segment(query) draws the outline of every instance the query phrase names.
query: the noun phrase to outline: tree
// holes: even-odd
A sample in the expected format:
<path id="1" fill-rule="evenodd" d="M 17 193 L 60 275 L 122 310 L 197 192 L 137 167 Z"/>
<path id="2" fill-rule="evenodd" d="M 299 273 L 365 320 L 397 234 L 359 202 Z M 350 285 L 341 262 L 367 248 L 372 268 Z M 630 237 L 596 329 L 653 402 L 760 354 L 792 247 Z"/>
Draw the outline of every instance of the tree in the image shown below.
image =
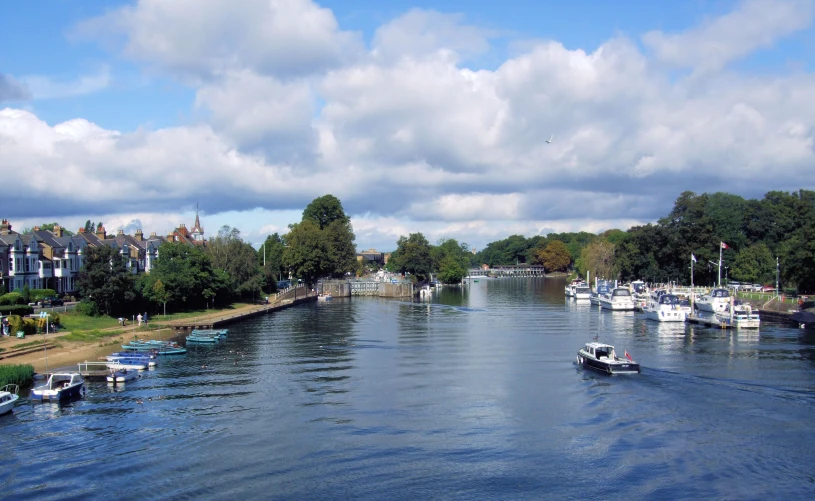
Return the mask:
<path id="1" fill-rule="evenodd" d="M 542 249 L 536 255 L 537 263 L 543 265 L 546 270 L 551 271 L 566 271 L 571 263 L 571 256 L 568 249 L 564 243 L 558 240 L 552 240 Z"/>
<path id="2" fill-rule="evenodd" d="M 283 256 L 283 266 L 290 270 L 295 278 L 303 279 L 310 288 L 320 278 L 332 273 L 333 268 L 330 258 L 331 250 L 316 220 L 306 219 L 301 222 L 290 226 L 290 232 L 284 237 L 288 245 Z"/>
<path id="3" fill-rule="evenodd" d="M 445 284 L 453 284 L 460 283 L 467 274 L 467 269 L 462 265 L 462 261 L 451 255 L 446 255 L 441 261 L 438 266 L 438 277 L 441 282 Z"/>
<path id="4" fill-rule="evenodd" d="M 117 248 L 105 245 L 100 247 L 89 247 L 85 253 L 84 265 L 77 278 L 77 288 L 84 300 L 94 303 L 101 313 L 113 316 L 130 313 L 132 309 L 132 303 L 137 297 L 135 290 L 135 277 L 126 267 L 126 263 L 124 258 Z"/>
<path id="5" fill-rule="evenodd" d="M 277 287 L 277 282 L 283 279 L 284 268 L 282 259 L 285 249 L 284 239 L 277 233 L 268 236 L 261 247 L 258 257 L 259 264 L 263 266 L 263 274 L 267 290 L 271 292 L 275 291 Z"/>
<path id="6" fill-rule="evenodd" d="M 44 223 L 39 225 L 39 229 L 43 231 L 49 231 L 53 232 L 56 225 L 57 226 L 61 226 L 64 234 L 68 235 L 72 235 L 74 234 L 55 222 L 51 223 Z M 22 233 L 27 233 L 31 232 L 34 228 L 25 228 Z"/>
<path id="7" fill-rule="evenodd" d="M 467 244 L 460 244 L 454 239 L 444 239 L 439 242 L 438 245 L 431 247 L 432 269 L 438 272 L 438 277 L 441 282 L 448 284 L 459 283 L 467 274 L 470 263 L 469 253 Z"/>
<path id="8" fill-rule="evenodd" d="M 210 255 L 213 268 L 217 270 L 223 270 L 229 278 L 229 291 L 238 297 L 254 297 L 255 293 L 259 291 L 264 280 L 262 270 L 258 262 L 258 253 L 251 245 L 243 241 L 240 237 L 240 230 L 225 225 L 219 230 L 218 235 L 210 240 L 205 251 Z M 209 299 L 205 294 L 205 302 Z"/>
<path id="9" fill-rule="evenodd" d="M 336 219 L 328 224 L 323 230 L 323 237 L 326 241 L 329 261 L 328 265 L 329 273 L 335 277 L 340 277 L 344 276 L 346 272 L 351 272 L 355 270 L 357 261 L 356 256 L 356 248 L 354 243 L 355 237 L 350 220 L 346 219 Z"/>
<path id="10" fill-rule="evenodd" d="M 163 312 L 166 316 L 166 303 L 169 298 L 167 291 L 163 283 L 160 279 L 157 279 L 153 285 L 150 291 L 151 293 L 149 297 L 150 300 L 163 306 Z"/>
<path id="11" fill-rule="evenodd" d="M 319 230 L 323 230 L 335 221 L 350 221 L 344 211 L 340 200 L 330 194 L 321 197 L 314 199 L 306 208 L 303 213 L 302 220 L 311 220 L 318 224 Z"/>
<path id="12" fill-rule="evenodd" d="M 413 233 L 406 237 L 402 235 L 397 242 L 397 250 L 392 254 L 391 259 L 393 262 L 393 269 L 401 273 L 411 273 L 417 280 L 422 281 L 427 279 L 432 269 L 431 246 L 422 233 Z"/>
<path id="13" fill-rule="evenodd" d="M 616 275 L 615 270 L 615 246 L 606 240 L 601 238 L 593 242 L 583 249 L 581 253 L 581 261 L 582 265 L 581 270 L 584 274 L 587 271 L 591 272 L 595 278 L 601 278 L 610 279 Z"/>
<path id="14" fill-rule="evenodd" d="M 165 242 L 159 248 L 159 258 L 151 272 L 142 278 L 141 290 L 144 297 L 151 297 L 155 282 L 159 280 L 163 283 L 166 291 L 166 303 L 173 310 L 203 308 L 213 299 L 215 304 L 228 302 L 231 298 L 231 291 L 229 287 L 229 277 L 225 277 L 225 272 L 218 272 L 213 269 L 210 256 L 199 247 L 180 242 Z"/>

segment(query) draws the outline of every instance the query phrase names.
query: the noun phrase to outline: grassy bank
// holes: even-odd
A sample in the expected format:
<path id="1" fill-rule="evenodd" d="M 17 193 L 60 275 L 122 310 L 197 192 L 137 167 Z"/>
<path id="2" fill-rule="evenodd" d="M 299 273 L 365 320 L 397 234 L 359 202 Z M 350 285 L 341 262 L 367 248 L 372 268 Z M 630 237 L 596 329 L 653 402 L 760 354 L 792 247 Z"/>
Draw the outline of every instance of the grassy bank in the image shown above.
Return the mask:
<path id="1" fill-rule="evenodd" d="M 29 364 L 25 364 L 21 365 L 0 365 L 0 389 L 8 384 L 16 384 L 22 386 L 26 385 L 33 380 L 34 372 L 34 367 Z"/>

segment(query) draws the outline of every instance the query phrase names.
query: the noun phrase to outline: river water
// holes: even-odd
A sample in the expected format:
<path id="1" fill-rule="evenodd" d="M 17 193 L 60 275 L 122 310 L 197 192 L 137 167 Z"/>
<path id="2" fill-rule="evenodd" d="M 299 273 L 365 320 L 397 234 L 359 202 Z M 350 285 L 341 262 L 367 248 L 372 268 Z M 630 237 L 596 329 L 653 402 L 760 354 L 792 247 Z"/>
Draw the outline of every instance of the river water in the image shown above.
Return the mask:
<path id="1" fill-rule="evenodd" d="M 122 388 L 109 388 L 105 383 L 89 382 L 85 398 L 63 405 L 22 401 L 12 414 L 0 417 L 0 499 L 30 499 L 448 499 L 812 499 L 815 494 L 815 337 L 811 332 L 764 322 L 759 332 L 735 332 L 695 326 L 660 325 L 634 313 L 599 311 L 587 303 L 564 299 L 562 279 L 482 279 L 463 289 L 446 288 L 425 303 L 366 298 L 342 299 L 300 306 L 231 326 L 228 340 L 217 346 L 191 346 L 187 355 L 161 360 L 159 366 Z M 643 367 L 642 375 L 610 376 L 581 369 L 573 363 L 578 348 L 595 337 L 630 353 Z"/>

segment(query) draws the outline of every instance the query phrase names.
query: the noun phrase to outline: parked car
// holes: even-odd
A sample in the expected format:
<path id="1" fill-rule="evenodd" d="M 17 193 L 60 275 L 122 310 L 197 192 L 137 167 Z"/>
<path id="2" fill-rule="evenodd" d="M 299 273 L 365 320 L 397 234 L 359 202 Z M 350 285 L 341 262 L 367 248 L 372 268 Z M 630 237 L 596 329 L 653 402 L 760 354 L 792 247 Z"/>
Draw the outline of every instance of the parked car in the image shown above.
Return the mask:
<path id="1" fill-rule="evenodd" d="M 774 286 L 768 285 L 766 285 L 761 288 L 762 292 L 775 292 L 776 290 Z"/>
<path id="2" fill-rule="evenodd" d="M 55 297 L 44 297 L 39 303 L 41 307 L 45 307 L 62 306 L 64 305 L 64 301 L 62 299 Z"/>

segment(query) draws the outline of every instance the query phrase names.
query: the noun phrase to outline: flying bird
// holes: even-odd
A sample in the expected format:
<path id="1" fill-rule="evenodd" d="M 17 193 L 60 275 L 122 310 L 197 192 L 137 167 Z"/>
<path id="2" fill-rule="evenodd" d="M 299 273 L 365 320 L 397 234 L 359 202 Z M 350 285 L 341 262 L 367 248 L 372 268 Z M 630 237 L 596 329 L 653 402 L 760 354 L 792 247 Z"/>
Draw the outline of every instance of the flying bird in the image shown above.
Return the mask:
<path id="1" fill-rule="evenodd" d="M 553 133 L 550 138 L 551 139 L 544 141 L 547 143 L 551 143 L 553 139 L 554 135 L 553 137 Z"/>

